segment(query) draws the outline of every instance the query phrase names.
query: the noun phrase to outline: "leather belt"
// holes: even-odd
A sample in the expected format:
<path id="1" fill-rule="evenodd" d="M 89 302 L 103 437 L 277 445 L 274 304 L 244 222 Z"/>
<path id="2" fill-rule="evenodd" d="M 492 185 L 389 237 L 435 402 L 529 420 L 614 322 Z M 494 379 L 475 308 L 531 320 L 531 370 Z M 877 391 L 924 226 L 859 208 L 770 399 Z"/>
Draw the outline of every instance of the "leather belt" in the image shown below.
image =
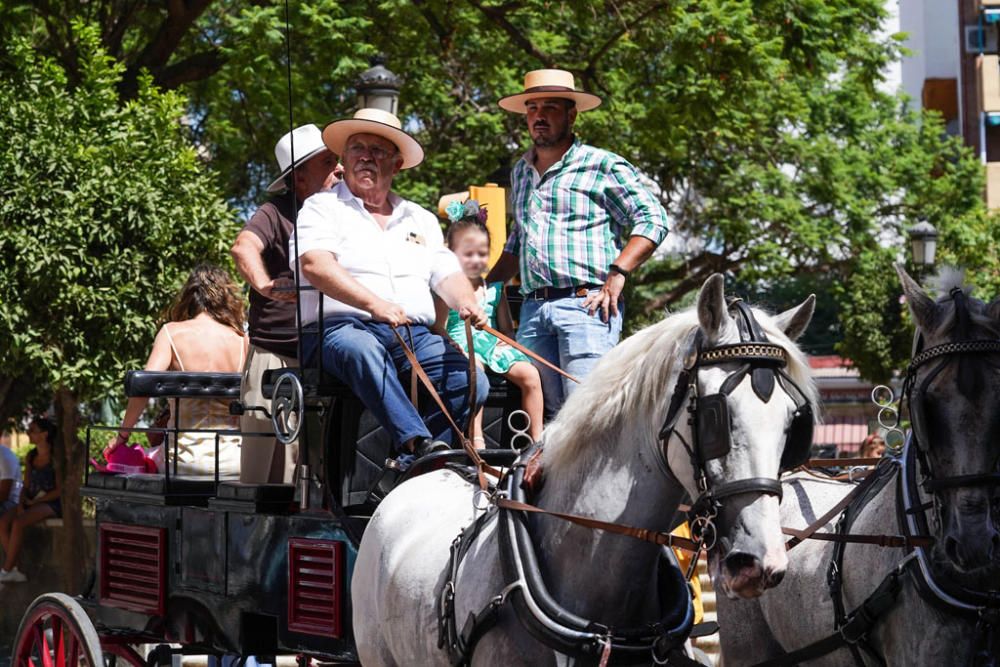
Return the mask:
<path id="1" fill-rule="evenodd" d="M 523 296 L 527 300 L 532 300 L 541 301 L 558 299 L 572 296 L 585 297 L 590 290 L 598 290 L 603 286 L 596 284 L 586 284 L 577 286 L 565 287 L 545 287 L 537 289 Z"/>

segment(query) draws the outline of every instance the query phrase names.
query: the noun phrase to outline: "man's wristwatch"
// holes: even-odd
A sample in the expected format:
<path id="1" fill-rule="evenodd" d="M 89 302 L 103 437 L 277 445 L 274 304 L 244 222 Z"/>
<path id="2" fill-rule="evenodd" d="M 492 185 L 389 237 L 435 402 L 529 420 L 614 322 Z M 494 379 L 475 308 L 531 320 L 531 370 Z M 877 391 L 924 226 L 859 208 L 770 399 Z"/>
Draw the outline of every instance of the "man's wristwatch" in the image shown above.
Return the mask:
<path id="1" fill-rule="evenodd" d="M 629 278 L 630 272 L 620 267 L 619 265 L 612 263 L 609 267 L 609 273 L 612 272 L 617 273 L 621 275 L 626 278 Z"/>

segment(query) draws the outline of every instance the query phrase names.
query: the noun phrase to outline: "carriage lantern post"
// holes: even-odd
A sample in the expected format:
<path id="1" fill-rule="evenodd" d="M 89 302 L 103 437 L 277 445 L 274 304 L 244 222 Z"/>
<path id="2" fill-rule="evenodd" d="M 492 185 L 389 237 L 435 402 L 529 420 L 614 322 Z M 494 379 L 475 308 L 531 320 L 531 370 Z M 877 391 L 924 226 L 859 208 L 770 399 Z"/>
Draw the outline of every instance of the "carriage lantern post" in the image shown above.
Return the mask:
<path id="1" fill-rule="evenodd" d="M 938 233 L 936 228 L 926 220 L 922 220 L 908 230 L 908 234 L 911 242 L 912 256 L 916 270 L 921 274 L 925 269 L 934 266 Z"/>
<path id="2" fill-rule="evenodd" d="M 363 72 L 356 81 L 357 99 L 358 108 L 377 108 L 398 116 L 397 108 L 401 81 L 398 76 L 385 67 L 385 57 L 380 54 L 370 58 L 371 67 Z"/>

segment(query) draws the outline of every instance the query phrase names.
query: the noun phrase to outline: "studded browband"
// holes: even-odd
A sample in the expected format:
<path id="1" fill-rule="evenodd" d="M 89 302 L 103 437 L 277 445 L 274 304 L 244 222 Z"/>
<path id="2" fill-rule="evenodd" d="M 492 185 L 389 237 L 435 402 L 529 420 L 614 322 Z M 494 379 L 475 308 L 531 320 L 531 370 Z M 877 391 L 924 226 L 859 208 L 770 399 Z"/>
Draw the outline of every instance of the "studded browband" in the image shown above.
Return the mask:
<path id="1" fill-rule="evenodd" d="M 731 361 L 770 363 L 782 366 L 787 365 L 787 353 L 783 347 L 774 343 L 751 342 L 717 346 L 706 350 L 699 350 L 696 365 L 710 365 L 723 363 Z"/>
<path id="2" fill-rule="evenodd" d="M 955 354 L 1000 352 L 1000 340 L 986 339 L 945 343 L 927 349 L 914 356 L 911 361 L 910 368 L 911 372 L 924 363 L 940 356 Z"/>

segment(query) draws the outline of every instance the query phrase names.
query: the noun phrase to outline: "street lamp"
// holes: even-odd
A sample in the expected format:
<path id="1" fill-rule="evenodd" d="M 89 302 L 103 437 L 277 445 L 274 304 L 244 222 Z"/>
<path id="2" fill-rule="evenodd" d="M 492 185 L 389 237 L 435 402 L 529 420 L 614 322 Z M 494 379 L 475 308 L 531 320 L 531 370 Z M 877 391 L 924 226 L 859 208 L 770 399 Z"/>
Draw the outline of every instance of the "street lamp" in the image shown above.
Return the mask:
<path id="1" fill-rule="evenodd" d="M 925 220 L 922 220 L 908 230 L 911 242 L 913 261 L 919 272 L 934 265 L 938 232 L 935 227 Z"/>
<path id="2" fill-rule="evenodd" d="M 385 57 L 381 55 L 372 56 L 370 61 L 371 67 L 362 73 L 356 82 L 358 108 L 377 108 L 397 116 L 398 99 L 401 81 L 395 74 L 384 66 Z"/>

